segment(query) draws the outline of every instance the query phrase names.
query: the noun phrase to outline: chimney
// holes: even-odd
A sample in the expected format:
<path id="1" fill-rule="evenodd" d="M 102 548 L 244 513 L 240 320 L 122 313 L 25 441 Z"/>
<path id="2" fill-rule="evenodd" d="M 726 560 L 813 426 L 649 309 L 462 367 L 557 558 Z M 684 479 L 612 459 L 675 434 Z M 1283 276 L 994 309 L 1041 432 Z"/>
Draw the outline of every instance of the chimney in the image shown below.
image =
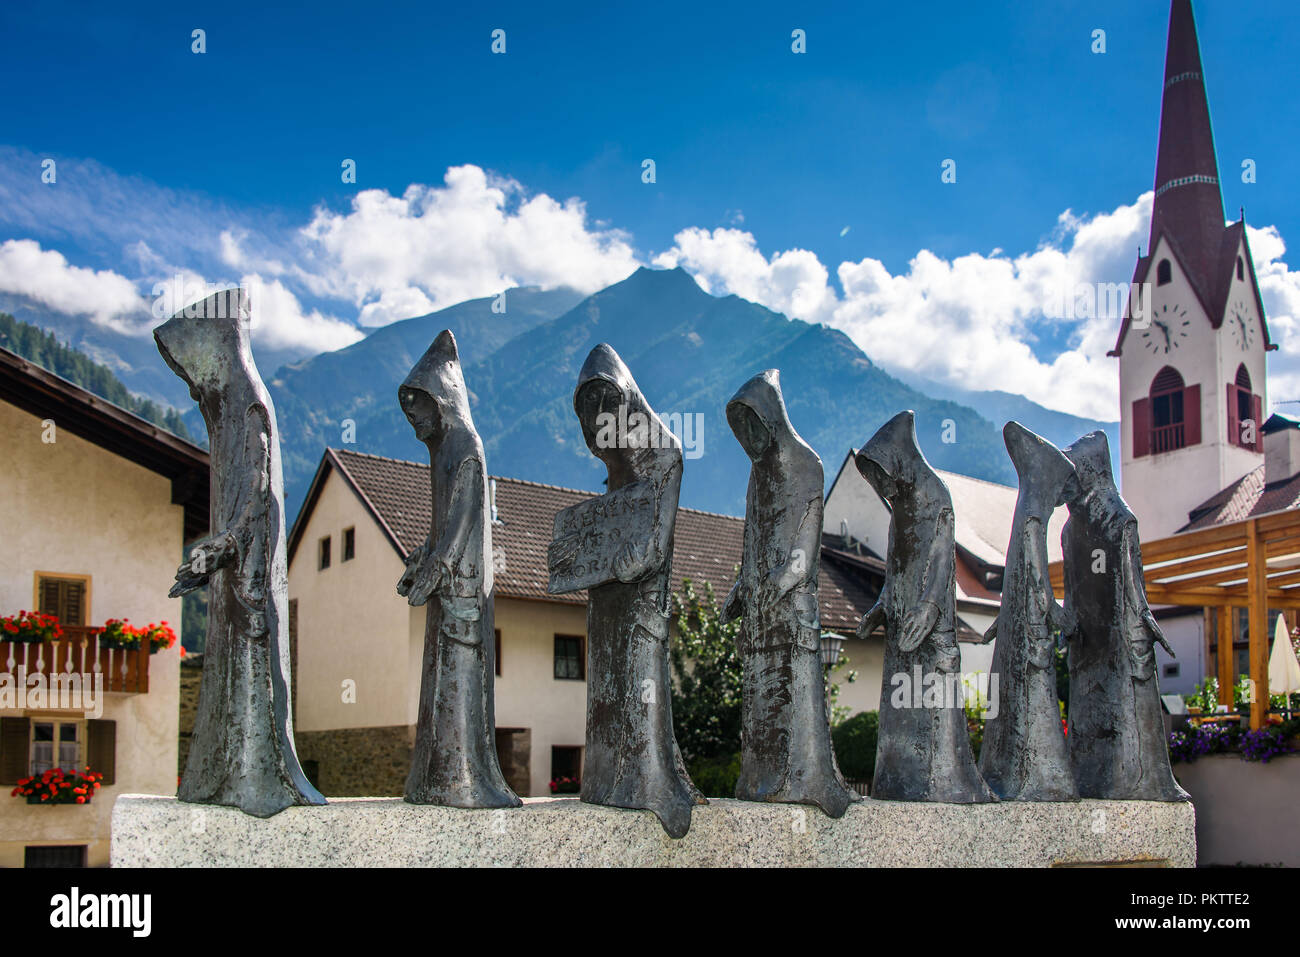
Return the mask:
<path id="1" fill-rule="evenodd" d="M 1262 430 L 1265 458 L 1265 485 L 1289 479 L 1300 471 L 1300 422 L 1274 414 L 1265 423 Z"/>
<path id="2" fill-rule="evenodd" d="M 489 499 L 490 519 L 491 525 L 504 524 L 499 518 L 497 506 L 497 482 L 496 478 L 489 478 Z"/>

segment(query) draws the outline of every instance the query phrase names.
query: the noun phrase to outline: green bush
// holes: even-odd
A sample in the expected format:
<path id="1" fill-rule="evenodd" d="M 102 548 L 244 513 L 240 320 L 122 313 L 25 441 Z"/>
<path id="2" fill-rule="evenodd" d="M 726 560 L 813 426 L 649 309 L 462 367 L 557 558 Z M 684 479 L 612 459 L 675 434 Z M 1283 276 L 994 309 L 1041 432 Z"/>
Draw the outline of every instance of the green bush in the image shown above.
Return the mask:
<path id="1" fill-rule="evenodd" d="M 698 760 L 688 766 L 688 773 L 691 779 L 707 798 L 733 798 L 741 768 L 741 756 L 738 752 L 732 755 Z"/>
<path id="2" fill-rule="evenodd" d="M 839 768 L 846 779 L 856 781 L 870 781 L 874 774 L 878 734 L 879 714 L 875 711 L 865 711 L 848 718 L 832 729 L 832 739 Z"/>

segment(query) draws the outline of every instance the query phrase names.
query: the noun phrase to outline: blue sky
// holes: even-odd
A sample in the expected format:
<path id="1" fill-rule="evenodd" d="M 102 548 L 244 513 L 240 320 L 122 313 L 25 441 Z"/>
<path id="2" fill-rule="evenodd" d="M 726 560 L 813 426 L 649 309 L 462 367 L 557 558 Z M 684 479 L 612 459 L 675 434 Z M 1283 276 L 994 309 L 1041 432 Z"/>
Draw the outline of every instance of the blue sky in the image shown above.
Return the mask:
<path id="1" fill-rule="evenodd" d="M 97 5 L 8 2 L 0 10 L 4 71 L 25 95 L 7 98 L 0 150 L 0 240 L 31 240 L 77 267 L 107 270 L 144 286 L 152 276 L 131 232 L 147 245 L 154 269 L 183 268 L 208 277 L 293 261 L 313 278 L 277 273 L 304 313 L 354 325 L 363 306 L 389 296 L 364 322 L 391 321 L 413 297 L 347 271 L 346 254 L 300 233 L 321 211 L 347 218 L 362 189 L 401 197 L 412 183 L 441 188 L 449 168 L 471 166 L 516 185 L 500 206 L 507 220 L 532 196 L 581 200 L 582 223 L 603 256 L 686 266 L 711 291 L 732 291 L 823 322 L 848 298 L 840 263 L 878 262 L 888 277 L 917 280 L 921 250 L 951 267 L 969 255 L 1010 262 L 1044 248 L 1077 249 L 1079 227 L 1102 215 L 1111 244 L 1146 236 L 1119 211 L 1136 211 L 1153 178 L 1168 7 L 1164 0 L 973 4 L 937 1 L 926 4 L 574 4 L 557 11 L 538 4 L 303 4 L 293 13 L 247 3 Z M 1282 245 L 1300 230 L 1300 161 L 1293 146 L 1300 116 L 1290 90 L 1300 13 L 1292 2 L 1201 2 L 1196 9 L 1227 211 L 1245 203 L 1250 224 L 1271 229 Z M 746 233 L 770 270 L 786 250 L 812 254 L 784 261 L 787 273 L 821 263 L 826 290 L 800 293 L 731 259 L 682 243 L 684 229 Z M 1054 360 L 1089 338 L 1079 327 L 1026 319 L 1013 332 L 1051 377 Z M 990 388 L 967 362 L 917 363 L 911 372 Z M 1127 281 L 1135 248 L 1088 259 L 1110 281 Z M 87 223 L 98 190 L 110 189 L 124 202 L 115 222 Z M 1282 274 L 1271 311 L 1290 315 L 1293 277 L 1276 251 Z M 567 264 L 531 270 L 515 262 L 503 279 L 545 282 Z M 39 159 L 59 161 L 59 184 L 40 184 Z M 221 254 L 218 235 L 228 228 L 248 255 Z M 1237 172 L 1244 156 L 1258 163 L 1258 183 L 1243 185 Z M 423 304 L 447 305 L 455 284 L 425 292 Z M 939 166 L 949 157 L 957 162 L 957 183 L 942 184 Z M 339 181 L 344 158 L 357 161 L 357 185 Z M 506 30 L 506 55 L 489 52 L 494 28 Z M 793 29 L 806 30 L 807 54 L 791 53 Z M 194 28 L 206 30 L 207 53 L 190 52 Z M 886 365 L 907 366 L 906 350 L 884 350 Z M 1091 52 L 1093 29 L 1106 30 L 1106 53 Z M 640 181 L 645 158 L 656 162 L 656 183 Z"/>

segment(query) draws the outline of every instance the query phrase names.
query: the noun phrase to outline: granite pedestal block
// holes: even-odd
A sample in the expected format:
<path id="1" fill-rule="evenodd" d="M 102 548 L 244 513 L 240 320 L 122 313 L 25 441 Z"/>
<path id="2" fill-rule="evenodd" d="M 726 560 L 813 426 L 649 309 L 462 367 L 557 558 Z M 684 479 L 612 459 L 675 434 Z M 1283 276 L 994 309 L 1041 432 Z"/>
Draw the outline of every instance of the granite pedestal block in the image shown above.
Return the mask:
<path id="1" fill-rule="evenodd" d="M 292 807 L 264 820 L 232 808 L 187 804 L 170 797 L 123 795 L 113 810 L 111 862 L 114 867 L 373 867 L 378 866 L 725 867 L 846 866 L 1035 867 L 1088 864 L 1192 867 L 1196 856 L 1194 810 L 1190 803 L 1100 801 L 955 805 L 866 800 L 850 807 L 842 820 L 832 820 L 816 808 L 716 799 L 693 810 L 690 832 L 680 841 L 668 837 L 652 813 L 584 804 L 575 798 L 534 798 L 515 809 L 471 810 L 409 805 L 397 798 L 337 798 L 324 807 Z"/>

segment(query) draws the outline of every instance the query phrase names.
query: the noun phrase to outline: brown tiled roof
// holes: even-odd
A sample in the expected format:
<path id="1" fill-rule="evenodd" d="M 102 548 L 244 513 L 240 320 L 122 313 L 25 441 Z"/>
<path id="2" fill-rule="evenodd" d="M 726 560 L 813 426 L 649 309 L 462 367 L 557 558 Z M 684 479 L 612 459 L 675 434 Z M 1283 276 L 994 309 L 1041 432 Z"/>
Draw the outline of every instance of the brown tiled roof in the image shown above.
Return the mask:
<path id="1" fill-rule="evenodd" d="M 1300 507 L 1300 473 L 1284 480 L 1277 481 L 1266 486 L 1264 482 L 1265 466 L 1261 465 L 1190 511 L 1190 522 L 1178 531 L 1191 531 L 1234 522 L 1269 513 Z"/>
<path id="2" fill-rule="evenodd" d="M 885 574 L 885 563 L 873 553 L 861 546 L 861 551 L 844 549 L 842 536 L 823 533 L 822 564 L 823 576 L 829 569 L 833 575 L 843 566 L 854 569 L 857 573 L 849 575 L 849 588 L 858 588 L 863 581 L 871 581 L 877 590 Z M 959 641 L 982 642 L 984 637 L 958 616 L 956 622 L 956 633 Z M 860 608 L 869 609 L 879 591 L 870 590 L 854 596 Z M 958 551 L 956 568 L 959 583 L 964 573 L 967 578 L 974 576 Z M 987 595 L 996 601 L 1001 596 L 983 589 L 982 584 L 978 589 L 983 593 L 975 596 L 981 598 Z M 878 627 L 874 634 L 882 634 L 882 629 Z M 823 618 L 827 614 L 823 606 Z"/>
<path id="3" fill-rule="evenodd" d="M 586 602 L 585 592 L 551 596 L 547 591 L 548 576 L 546 558 L 556 512 L 598 494 L 511 478 L 496 477 L 496 504 L 499 523 L 492 527 L 493 547 L 497 557 L 496 591 L 501 596 L 575 604 Z M 328 449 L 294 528 L 304 527 L 327 466 L 337 468 L 362 499 L 403 558 L 424 540 L 431 523 L 428 465 L 346 450 Z M 710 583 L 719 602 L 729 593 L 742 550 L 744 520 L 734 517 L 684 508 L 678 511 L 673 558 L 673 589 L 678 592 L 685 577 L 698 585 Z M 839 631 L 854 631 L 861 616 L 874 602 L 880 581 L 869 568 L 854 568 L 823 551 L 819 587 L 822 627 Z M 291 536 L 291 555 L 299 536 Z"/>

